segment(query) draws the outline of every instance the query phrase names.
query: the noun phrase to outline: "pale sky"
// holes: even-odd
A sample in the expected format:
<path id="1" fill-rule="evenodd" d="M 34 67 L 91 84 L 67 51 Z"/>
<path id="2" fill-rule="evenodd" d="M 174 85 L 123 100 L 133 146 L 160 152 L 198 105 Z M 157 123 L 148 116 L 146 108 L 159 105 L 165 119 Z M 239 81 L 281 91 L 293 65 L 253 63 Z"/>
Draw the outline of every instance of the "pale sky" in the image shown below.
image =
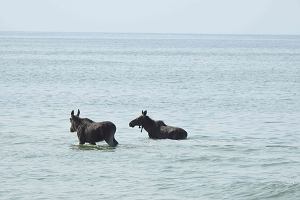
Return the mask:
<path id="1" fill-rule="evenodd" d="M 0 0 L 0 31 L 33 31 L 76 32 L 121 32 L 125 33 L 129 32 L 144 33 L 180 33 L 221 34 L 295 34 L 300 35 L 300 0 Z"/>

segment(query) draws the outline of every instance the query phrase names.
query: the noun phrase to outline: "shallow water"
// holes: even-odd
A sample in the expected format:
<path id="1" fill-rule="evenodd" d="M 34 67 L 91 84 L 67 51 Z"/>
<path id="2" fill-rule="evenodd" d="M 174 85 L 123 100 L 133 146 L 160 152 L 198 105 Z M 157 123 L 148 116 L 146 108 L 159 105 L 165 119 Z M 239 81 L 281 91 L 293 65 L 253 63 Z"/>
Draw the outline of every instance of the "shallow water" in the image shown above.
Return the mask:
<path id="1" fill-rule="evenodd" d="M 300 36 L 267 36 L 151 34 L 59 33 L 0 33 L 0 133 L 1 137 L 0 146 L 0 199 L 105 199 L 291 199 L 300 199 L 300 194 L 300 122 Z M 69 120 L 71 109 L 81 109 L 81 117 L 87 117 L 96 121 L 111 120 L 117 125 L 116 138 L 120 144 L 115 148 L 108 147 L 104 141 L 95 145 L 79 145 L 75 134 L 69 132 Z M 161 140 L 149 140 L 145 131 L 128 127 L 129 121 L 140 115 L 142 109 L 147 109 L 150 117 L 164 120 L 166 124 L 178 126 L 187 130 L 189 134 L 188 139 L 183 141 Z"/>

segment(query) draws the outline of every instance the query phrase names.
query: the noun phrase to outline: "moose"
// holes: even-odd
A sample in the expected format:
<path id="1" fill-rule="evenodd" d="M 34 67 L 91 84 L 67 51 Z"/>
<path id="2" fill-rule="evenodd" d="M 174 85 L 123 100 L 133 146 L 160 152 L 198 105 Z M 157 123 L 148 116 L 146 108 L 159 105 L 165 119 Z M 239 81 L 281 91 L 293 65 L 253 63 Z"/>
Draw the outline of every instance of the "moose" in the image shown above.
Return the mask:
<path id="1" fill-rule="evenodd" d="M 90 119 L 86 118 L 79 118 L 80 112 L 79 108 L 78 111 L 76 115 L 74 115 L 74 110 L 72 110 L 71 115 L 70 121 L 71 123 L 70 132 L 77 132 L 77 135 L 79 140 L 79 144 L 85 144 L 86 142 L 91 144 L 92 145 L 96 145 L 96 142 L 99 142 L 105 140 L 108 145 L 112 147 L 114 147 L 118 145 L 118 143 L 114 137 L 116 131 L 116 127 L 112 122 L 108 121 L 99 122 L 95 122 Z"/>
<path id="2" fill-rule="evenodd" d="M 142 115 L 133 120 L 129 123 L 129 126 L 133 128 L 133 127 L 138 126 L 141 128 L 141 133 L 143 129 L 144 128 L 148 133 L 149 138 L 154 139 L 170 139 L 177 140 L 186 139 L 187 137 L 187 133 L 184 129 L 176 127 L 166 125 L 163 121 L 160 120 L 156 121 L 147 116 L 147 110 L 143 111 L 142 110 Z"/>

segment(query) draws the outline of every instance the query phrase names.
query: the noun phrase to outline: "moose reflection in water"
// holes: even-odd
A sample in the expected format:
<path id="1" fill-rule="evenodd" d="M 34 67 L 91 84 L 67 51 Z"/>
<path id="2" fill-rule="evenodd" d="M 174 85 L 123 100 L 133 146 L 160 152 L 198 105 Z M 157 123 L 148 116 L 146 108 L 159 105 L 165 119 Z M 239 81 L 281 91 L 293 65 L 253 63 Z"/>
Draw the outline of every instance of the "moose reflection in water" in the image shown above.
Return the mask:
<path id="1" fill-rule="evenodd" d="M 142 115 L 135 119 L 130 122 L 129 125 L 131 127 L 139 126 L 140 129 L 141 127 L 141 133 L 143 129 L 143 128 L 148 132 L 149 138 L 156 139 L 172 139 L 176 140 L 185 139 L 187 138 L 187 133 L 184 129 L 176 127 L 169 126 L 164 123 L 164 122 L 160 120 L 156 121 L 147 116 L 147 111 L 145 110 L 146 111 L 142 111 Z"/>
<path id="2" fill-rule="evenodd" d="M 105 140 L 108 145 L 113 147 L 117 146 L 118 142 L 115 140 L 114 135 L 116 131 L 116 127 L 113 123 L 109 121 L 99 122 L 95 122 L 87 118 L 79 118 L 80 110 L 78 109 L 77 115 L 74 115 L 74 110 L 72 110 L 71 115 L 70 121 L 71 123 L 70 132 L 77 132 L 78 139 L 80 144 L 85 144 L 86 142 L 96 146 L 96 142 L 102 141 Z"/>

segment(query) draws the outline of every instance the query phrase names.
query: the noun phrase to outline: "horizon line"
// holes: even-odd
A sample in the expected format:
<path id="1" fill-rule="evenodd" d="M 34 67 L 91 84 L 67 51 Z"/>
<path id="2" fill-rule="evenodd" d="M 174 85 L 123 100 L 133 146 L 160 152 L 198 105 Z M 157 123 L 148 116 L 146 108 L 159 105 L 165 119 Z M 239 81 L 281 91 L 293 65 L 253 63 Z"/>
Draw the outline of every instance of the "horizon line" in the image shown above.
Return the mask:
<path id="1" fill-rule="evenodd" d="M 276 33 L 199 33 L 179 32 L 111 32 L 91 31 L 35 31 L 37 30 L 32 31 L 26 30 L 27 31 L 17 30 L 0 30 L 0 33 L 55 33 L 74 33 L 81 34 L 86 33 L 97 34 L 144 34 L 163 35 L 232 35 L 259 36 L 300 36 L 300 34 L 294 34 L 280 33 L 274 34 Z"/>

